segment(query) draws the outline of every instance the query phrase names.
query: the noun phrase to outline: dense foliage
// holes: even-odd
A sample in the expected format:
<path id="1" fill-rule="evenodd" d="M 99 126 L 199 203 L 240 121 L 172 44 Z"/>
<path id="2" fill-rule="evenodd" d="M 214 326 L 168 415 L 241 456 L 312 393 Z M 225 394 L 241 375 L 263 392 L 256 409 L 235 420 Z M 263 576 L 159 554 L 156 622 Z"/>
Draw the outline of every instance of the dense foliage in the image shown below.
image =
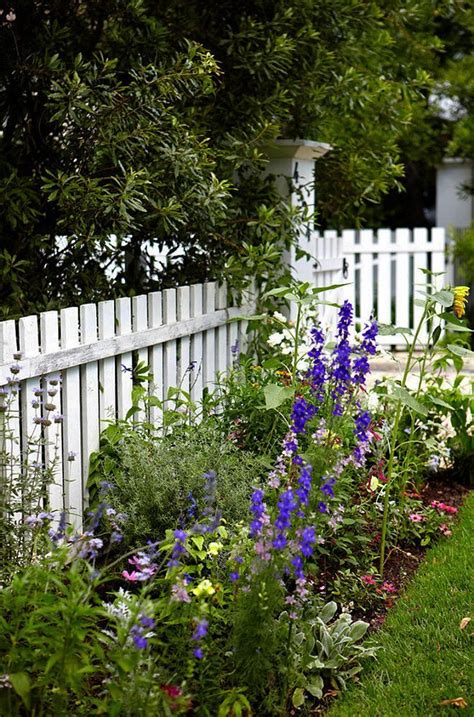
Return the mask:
<path id="1" fill-rule="evenodd" d="M 18 0 L 13 5 L 3 2 L 0 18 L 0 265 L 2 314 L 18 314 L 54 304 L 101 298 L 113 292 L 138 292 L 165 283 L 194 281 L 218 271 L 227 256 L 245 255 L 245 245 L 289 243 L 297 230 L 298 219 L 261 173 L 266 163 L 264 145 L 277 136 L 302 136 L 331 143 L 335 149 L 319 166 L 318 197 L 320 220 L 334 224 L 351 223 L 364 214 L 367 203 L 377 201 L 401 173 L 397 142 L 426 95 L 434 50 L 439 47 L 435 21 L 446 0 L 375 3 L 341 0 L 214 2 L 84 0 L 71 2 Z M 143 248 L 149 245 L 172 252 L 171 266 L 159 270 Z"/>

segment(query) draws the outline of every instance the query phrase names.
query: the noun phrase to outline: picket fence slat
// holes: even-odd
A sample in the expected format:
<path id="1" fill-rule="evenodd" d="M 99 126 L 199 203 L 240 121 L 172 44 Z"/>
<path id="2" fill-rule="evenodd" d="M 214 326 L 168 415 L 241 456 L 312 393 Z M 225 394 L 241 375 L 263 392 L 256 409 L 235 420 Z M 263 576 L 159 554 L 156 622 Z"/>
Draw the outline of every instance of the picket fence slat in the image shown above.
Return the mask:
<path id="1" fill-rule="evenodd" d="M 132 324 L 134 333 L 139 333 L 148 329 L 148 316 L 147 295 L 140 295 L 132 298 Z M 142 348 L 137 351 L 137 359 L 140 364 L 148 365 L 148 352 L 147 348 Z M 136 415 L 136 421 L 143 421 L 147 419 L 146 408 L 140 406 L 140 408 Z"/>
<path id="2" fill-rule="evenodd" d="M 99 413 L 101 422 L 114 419 L 116 415 L 116 382 L 115 357 L 107 357 L 99 360 L 99 380 L 100 384 L 99 403 Z M 115 305 L 113 300 L 99 302 L 98 307 L 98 333 L 99 341 L 114 337 L 115 333 Z"/>
<path id="3" fill-rule="evenodd" d="M 43 459 L 39 450 L 35 448 L 36 442 L 41 440 L 41 427 L 35 421 L 36 411 L 31 402 L 33 398 L 35 388 L 40 387 L 38 380 L 29 378 L 24 382 L 20 393 L 21 419 L 21 434 L 22 456 L 24 461 L 42 463 Z M 39 350 L 38 316 L 28 316 L 19 319 L 19 345 L 22 356 L 26 359 L 38 356 Z M 44 381 L 41 386 L 44 390 Z M 43 392 L 43 401 L 45 396 Z"/>
<path id="4" fill-rule="evenodd" d="M 20 405 L 19 393 L 16 389 L 11 393 L 7 391 L 6 395 L 0 398 L 1 403 L 9 406 L 9 415 L 0 412 L 0 450 L 2 454 L 2 459 L 0 467 L 0 479 L 2 479 L 7 490 L 12 499 L 18 498 L 20 491 L 21 461 L 21 438 Z M 18 351 L 15 322 L 11 320 L 0 323 L 0 359 L 4 364 L 22 363 L 15 360 L 14 356 Z M 15 512 L 13 518 L 19 522 L 23 518 L 22 514 Z"/>
<path id="5" fill-rule="evenodd" d="M 81 395 L 80 366 L 72 366 L 62 372 L 62 392 L 64 420 L 63 425 L 63 470 L 64 478 L 65 510 L 68 521 L 80 530 L 82 526 L 82 498 L 83 494 L 82 479 L 81 412 Z M 62 349 L 74 348 L 79 345 L 79 326 L 78 309 L 74 307 L 64 309 L 60 311 Z"/>
<path id="6" fill-rule="evenodd" d="M 376 298 L 377 311 L 376 314 L 380 323 L 391 324 L 392 307 L 392 283 L 391 260 L 391 240 L 392 234 L 390 230 L 386 229 L 382 229 L 378 231 L 378 258 L 377 275 Z"/>
<path id="7" fill-rule="evenodd" d="M 120 420 L 125 418 L 132 405 L 132 400 L 131 396 L 133 373 L 133 359 L 132 350 L 123 352 L 117 356 L 116 365 L 117 389 L 117 415 Z M 123 297 L 116 300 L 116 336 L 123 337 L 132 334 L 131 302 L 129 298 Z"/>
<path id="8" fill-rule="evenodd" d="M 203 333 L 199 332 L 192 335 L 190 358 L 193 368 L 191 374 L 191 400 L 194 402 L 202 400 L 203 388 Z M 203 315 L 203 284 L 199 284 L 191 286 L 191 318 L 197 318 Z"/>
<path id="9" fill-rule="evenodd" d="M 83 488 L 87 483 L 89 468 L 89 460 L 91 453 L 97 451 L 99 446 L 100 427 L 99 422 L 99 385 L 98 362 L 94 361 L 81 366 L 81 408 L 82 430 L 82 454 Z M 81 342 L 89 345 L 97 340 L 97 308 L 95 304 L 87 304 L 80 307 L 80 328 Z M 83 490 L 83 500 L 86 501 L 86 491 Z"/>
<path id="10" fill-rule="evenodd" d="M 204 388 L 208 387 L 211 391 L 214 387 L 216 370 L 215 355 L 215 328 L 207 330 L 204 334 L 204 355 L 206 359 L 203 366 L 203 376 Z M 204 283 L 204 310 L 206 314 L 212 314 L 216 309 L 216 286 L 215 282 Z"/>
<path id="11" fill-rule="evenodd" d="M 229 364 L 227 330 L 227 325 L 222 325 L 217 328 L 216 355 L 216 366 L 217 374 L 221 376 L 225 375 Z M 216 297 L 216 309 L 220 310 L 225 308 L 227 304 L 227 285 L 224 283 L 218 287 Z"/>
<path id="12" fill-rule="evenodd" d="M 163 347 L 160 343 L 159 345 L 154 345 L 149 348 L 149 354 L 148 358 L 150 370 L 153 377 L 150 389 L 150 393 L 154 396 L 161 402 L 163 401 Z M 153 292 L 148 295 L 148 307 L 149 325 L 150 329 L 159 328 L 162 324 L 163 319 L 162 308 L 162 296 L 160 292 Z M 157 426 L 162 425 L 162 410 L 156 406 L 151 406 L 149 418 L 151 423 Z"/>
<path id="13" fill-rule="evenodd" d="M 167 342 L 164 346 L 163 377 L 164 397 L 166 401 L 167 399 L 169 388 L 177 386 L 177 343 L 175 339 Z M 177 317 L 176 289 L 166 289 L 163 293 L 163 318 L 164 324 L 171 324 L 176 323 Z M 171 404 L 167 403 L 165 408 L 170 408 Z"/>
<path id="14" fill-rule="evenodd" d="M 179 346 L 178 379 L 177 383 L 184 391 L 189 392 L 190 384 L 190 363 L 191 343 L 189 335 L 180 339 Z M 191 310 L 190 287 L 179 287 L 177 290 L 177 318 L 178 322 L 188 320 L 191 316 Z"/>
<path id="15" fill-rule="evenodd" d="M 57 373 L 45 375 L 43 384 L 45 392 L 43 395 L 44 401 L 55 405 L 55 409 L 47 410 L 43 403 L 43 418 L 51 422 L 43 430 L 45 444 L 44 449 L 44 457 L 45 465 L 55 465 L 53 481 L 49 486 L 49 504 L 52 511 L 61 514 L 64 510 L 64 499 L 62 461 L 62 440 L 60 418 L 55 420 L 54 416 L 62 416 L 61 399 L 60 377 Z M 40 321 L 41 347 L 42 352 L 51 353 L 60 349 L 58 315 L 56 311 L 50 311 L 40 314 Z"/>

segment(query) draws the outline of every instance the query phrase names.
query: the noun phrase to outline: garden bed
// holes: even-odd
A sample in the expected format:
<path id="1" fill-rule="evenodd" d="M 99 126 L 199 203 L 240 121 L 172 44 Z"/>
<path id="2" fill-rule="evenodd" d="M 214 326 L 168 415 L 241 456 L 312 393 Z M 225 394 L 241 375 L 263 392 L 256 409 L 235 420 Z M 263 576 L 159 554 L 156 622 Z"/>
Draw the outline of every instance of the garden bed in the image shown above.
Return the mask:
<path id="1" fill-rule="evenodd" d="M 421 358 L 409 353 L 402 380 L 378 383 L 370 392 L 365 389 L 371 358 L 376 352 L 377 323 L 371 319 L 357 338 L 352 335 L 352 307 L 347 302 L 341 307 L 336 335 L 330 344 L 319 325 L 304 331 L 303 313 L 308 286 L 291 288 L 298 301 L 298 316 L 295 327 L 276 311 L 273 319 L 283 330 L 268 337 L 274 351 L 258 365 L 243 357 L 214 393 L 197 405 L 183 389 L 172 389 L 165 405 L 152 398 L 139 382 L 134 389 L 134 403 L 127 420 L 111 423 L 102 434 L 100 451 L 91 458 L 88 522 L 79 533 L 43 505 L 19 523 L 13 502 L 4 525 L 3 586 L 1 591 L 0 652 L 6 656 L 0 689 L 0 709 L 13 717 L 33 714 L 182 715 L 236 717 L 317 714 L 334 695 L 358 679 L 364 665 L 376 656 L 381 626 L 431 546 L 439 540 L 450 542 L 457 513 L 467 489 L 436 469 L 465 464 L 471 458 L 472 400 L 457 383 L 444 385 L 443 371 L 451 359 L 448 351 L 432 357 L 429 345 Z M 432 327 L 438 301 L 444 306 L 453 294 L 447 291 L 427 301 L 424 317 Z M 161 429 L 143 420 L 151 406 L 162 411 Z M 409 389 L 405 380 L 415 365 L 421 369 L 415 389 Z"/>

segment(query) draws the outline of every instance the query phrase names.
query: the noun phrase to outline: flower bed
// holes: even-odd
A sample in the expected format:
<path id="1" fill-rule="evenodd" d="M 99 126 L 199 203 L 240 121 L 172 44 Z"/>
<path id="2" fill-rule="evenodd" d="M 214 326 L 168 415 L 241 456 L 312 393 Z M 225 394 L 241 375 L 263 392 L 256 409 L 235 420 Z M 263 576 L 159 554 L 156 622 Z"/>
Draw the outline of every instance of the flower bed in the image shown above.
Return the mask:
<path id="1" fill-rule="evenodd" d="M 434 356 L 429 344 L 421 359 L 410 353 L 402 382 L 382 382 L 369 393 L 365 388 L 379 328 L 372 318 L 355 337 L 350 303 L 341 306 L 335 337 L 329 339 L 317 323 L 302 337 L 308 286 L 279 291 L 280 298 L 291 295 L 299 310 L 294 327 L 277 314 L 276 321 L 292 339 L 292 349 L 275 356 L 275 332 L 269 338 L 273 353 L 257 366 L 243 358 L 207 405 L 198 408 L 183 391 L 174 390 L 160 431 L 131 419 L 105 429 L 100 452 L 93 457 L 89 489 L 92 507 L 85 533 L 76 533 L 43 506 L 25 518 L 15 560 L 24 562 L 18 570 L 9 559 L 1 592 L 0 651 L 5 657 L 0 684 L 0 708 L 5 714 L 212 715 L 281 715 L 310 712 L 320 700 L 354 680 L 377 649 L 375 636 L 366 638 L 368 627 L 378 627 L 422 551 L 435 539 L 449 537 L 461 493 L 437 492 L 426 480 L 431 465 L 449 460 L 449 450 L 463 445 L 458 434 L 445 435 L 446 415 L 470 422 L 471 405 L 456 385 L 445 389 L 440 376 L 448 361 L 460 367 L 459 350 L 450 348 Z M 422 318 L 436 335 L 434 318 L 447 316 L 455 294 L 446 290 L 428 296 Z M 405 380 L 417 361 L 420 368 L 418 387 L 410 391 Z M 433 369 L 431 389 L 421 391 L 429 365 Z"/>

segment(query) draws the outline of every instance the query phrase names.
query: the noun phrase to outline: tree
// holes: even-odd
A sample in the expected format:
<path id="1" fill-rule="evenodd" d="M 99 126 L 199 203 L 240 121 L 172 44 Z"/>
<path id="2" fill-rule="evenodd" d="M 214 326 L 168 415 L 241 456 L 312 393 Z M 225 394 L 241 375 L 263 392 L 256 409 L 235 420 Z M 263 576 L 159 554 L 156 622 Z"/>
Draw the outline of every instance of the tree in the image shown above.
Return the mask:
<path id="1" fill-rule="evenodd" d="M 392 189 L 378 207 L 374 208 L 367 218 L 374 226 L 425 226 L 434 225 L 435 219 L 434 212 L 436 196 L 436 169 L 444 157 L 474 158 L 474 58 L 472 52 L 474 45 L 474 10 L 471 2 L 464 0 L 455 0 L 450 3 L 439 5 L 434 18 L 434 30 L 440 45 L 432 55 L 429 70 L 432 79 L 431 85 L 423 94 L 423 101 L 418 103 L 410 124 L 400 137 L 399 144 L 404 171 L 399 187 Z M 458 188 L 473 193 L 474 187 Z"/>
<path id="2" fill-rule="evenodd" d="M 430 82 L 423 67 L 429 67 L 439 43 L 433 32 L 436 6 L 443 4 L 434 0 L 387 0 L 381 4 L 351 0 L 206 0 L 72 0 L 66 4 L 59 1 L 17 0 L 0 15 L 0 219 L 0 300 L 4 316 L 75 300 L 94 300 L 111 293 L 133 293 L 169 283 L 200 280 L 220 271 L 227 256 L 239 254 L 244 245 L 289 243 L 298 231 L 299 218 L 276 193 L 271 180 L 261 178 L 266 159 L 264 145 L 277 136 L 315 138 L 332 143 L 335 151 L 321 165 L 318 193 L 320 222 L 342 223 L 359 220 L 369 202 L 378 201 L 399 176 L 398 141 Z M 168 249 L 175 260 L 159 277 L 149 271 L 143 249 L 147 241 Z M 122 269 L 113 279 L 105 268 L 120 258 Z"/>

